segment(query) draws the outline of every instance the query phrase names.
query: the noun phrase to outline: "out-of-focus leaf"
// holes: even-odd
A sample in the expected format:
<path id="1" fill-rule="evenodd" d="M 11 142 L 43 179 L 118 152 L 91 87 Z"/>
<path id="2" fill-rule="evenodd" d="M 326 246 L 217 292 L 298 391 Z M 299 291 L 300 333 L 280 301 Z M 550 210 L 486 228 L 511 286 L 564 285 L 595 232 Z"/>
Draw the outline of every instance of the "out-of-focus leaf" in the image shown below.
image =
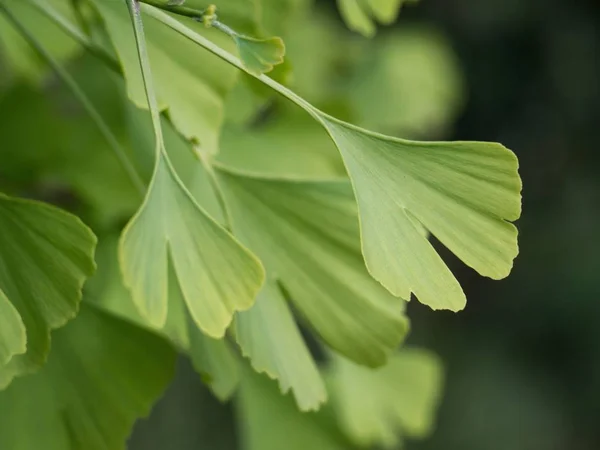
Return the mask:
<path id="1" fill-rule="evenodd" d="M 353 77 L 348 87 L 348 93 L 351 104 L 357 114 L 356 119 L 360 125 L 373 130 L 392 134 L 403 133 L 418 134 L 443 129 L 455 115 L 462 104 L 463 86 L 459 67 L 451 48 L 442 35 L 434 29 L 423 27 L 404 27 L 399 30 L 376 39 L 375 47 L 366 52 L 353 73 Z"/>
<path id="2" fill-rule="evenodd" d="M 162 110 L 168 110 L 171 119 L 178 130 L 188 139 L 198 141 L 204 150 L 211 153 L 217 152 L 219 128 L 223 118 L 223 99 L 236 80 L 236 71 L 203 49 L 187 40 L 150 17 L 145 17 L 144 22 L 147 41 L 159 103 Z M 142 108 L 147 108 L 144 86 L 137 55 L 135 40 L 125 2 L 109 0 L 93 0 L 105 21 L 110 36 L 118 54 L 125 73 L 129 95 L 135 104 Z M 223 35 L 214 30 L 208 30 L 190 19 L 182 18 L 183 23 L 200 33 L 209 34 L 210 38 L 226 48 L 232 48 L 232 43 Z"/>
<path id="3" fill-rule="evenodd" d="M 396 19 L 399 11 L 404 3 L 413 3 L 419 0 L 337 0 L 340 11 L 349 28 L 362 34 L 365 36 L 370 37 L 374 35 L 376 31 L 376 21 L 386 25 L 393 23 Z"/>
<path id="4" fill-rule="evenodd" d="M 292 399 L 288 396 L 282 396 L 275 383 L 262 376 L 248 370 L 244 372 L 237 400 L 237 404 L 241 424 L 242 448 L 246 450 L 305 450 L 309 449 L 322 450 L 351 450 L 355 448 L 342 434 L 337 427 L 328 409 L 315 413 L 303 413 L 298 410 Z"/>
<path id="5" fill-rule="evenodd" d="M 0 295 L 4 304 L 3 311 L 11 311 L 12 318 L 5 316 L 16 334 L 3 330 L 0 334 L 3 340 L 1 345 L 7 349 L 0 362 L 0 389 L 6 387 L 14 377 L 39 369 L 45 362 L 50 346 L 50 331 L 62 326 L 76 315 L 81 297 L 81 288 L 85 279 L 93 273 L 95 268 L 93 257 L 96 241 L 94 234 L 76 217 L 58 209 L 42 203 L 12 198 L 0 194 Z M 26 330 L 26 353 L 23 348 L 25 342 L 22 325 Z M 12 304 L 13 310 L 6 304 L 6 299 Z"/>
<path id="6" fill-rule="evenodd" d="M 42 14 L 26 1 L 22 0 L 9 0 L 4 3 L 11 9 L 11 12 L 43 43 L 56 60 L 65 60 L 76 54 L 79 49 L 78 45 L 70 38 L 56 25 Z M 47 65 L 13 27 L 4 18 L 0 16 L 0 55 L 4 56 L 7 63 L 17 77 L 21 76 L 37 83 L 49 70 Z M 48 2 L 65 17 L 74 22 L 73 15 L 69 0 L 43 0 Z"/>
<path id="7" fill-rule="evenodd" d="M 435 309 L 461 310 L 465 305 L 466 298 L 459 284 L 436 251 L 420 231 L 422 225 L 468 265 L 483 275 L 498 279 L 506 277 L 518 252 L 516 227 L 509 222 L 519 218 L 521 210 L 521 181 L 517 171 L 518 163 L 515 155 L 500 144 L 477 142 L 420 142 L 397 139 L 370 132 L 323 115 L 324 123 L 342 154 L 355 188 L 361 222 L 362 249 L 369 272 L 395 295 L 407 299 L 414 292 L 419 301 Z"/>
<path id="8" fill-rule="evenodd" d="M 107 450 L 124 449 L 135 420 L 148 414 L 152 405 L 164 391 L 174 372 L 175 352 L 161 338 L 84 304 L 78 318 L 54 335 L 52 352 L 46 366 L 37 374 L 16 380 L 8 389 L 0 393 L 0 448 L 14 450 L 44 449 L 49 450 Z"/>
<path id="9" fill-rule="evenodd" d="M 273 37 L 266 39 L 259 39 L 241 35 L 236 35 L 234 38 L 240 57 L 247 70 L 254 75 L 258 75 L 272 71 L 274 66 L 280 64 L 284 61 L 285 47 L 282 39 L 278 37 Z"/>
<path id="10" fill-rule="evenodd" d="M 382 368 L 374 370 L 359 366 L 341 357 L 334 358 L 328 379 L 333 408 L 343 430 L 360 446 L 380 445 L 389 448 L 396 448 L 399 442 L 399 436 L 422 438 L 431 432 L 442 389 L 443 379 L 443 370 L 438 357 L 424 350 L 412 349 L 403 349 Z"/>
<path id="11" fill-rule="evenodd" d="M 404 301 L 393 297 L 368 275 L 360 254 L 356 206 L 349 183 L 345 180 L 335 181 L 300 181 L 266 178 L 248 175 L 220 166 L 218 173 L 236 236 L 260 256 L 271 276 L 280 280 L 288 292 L 294 304 L 329 345 L 357 362 L 371 366 L 378 366 L 384 363 L 388 353 L 400 343 L 407 331 L 408 322 L 404 315 Z"/>
<path id="12" fill-rule="evenodd" d="M 266 373 L 270 378 L 277 379 L 282 393 L 292 392 L 301 411 L 317 410 L 327 397 L 324 385 L 316 365 L 301 335 L 290 309 L 275 282 L 269 281 L 259 295 L 255 304 L 250 310 L 237 314 L 235 321 L 235 335 L 244 355 L 249 358 L 255 371 Z"/>

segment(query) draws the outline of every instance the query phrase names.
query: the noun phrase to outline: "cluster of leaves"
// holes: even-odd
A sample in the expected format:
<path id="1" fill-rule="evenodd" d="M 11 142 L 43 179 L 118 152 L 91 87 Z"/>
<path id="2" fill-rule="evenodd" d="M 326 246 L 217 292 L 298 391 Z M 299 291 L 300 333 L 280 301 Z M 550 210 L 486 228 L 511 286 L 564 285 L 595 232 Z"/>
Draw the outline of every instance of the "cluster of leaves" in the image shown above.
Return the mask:
<path id="1" fill-rule="evenodd" d="M 313 11 L 309 0 L 227 0 L 215 8 L 200 1 L 134 0 L 0 0 L 0 40 L 5 70 L 1 78 L 0 111 L 11 111 L 0 126 L 1 154 L 0 195 L 0 389 L 0 412 L 0 448 L 121 449 L 136 419 L 147 414 L 172 377 L 176 351 L 186 354 L 219 399 L 237 399 L 247 449 L 396 446 L 399 435 L 421 437 L 429 431 L 441 387 L 441 369 L 436 357 L 423 350 L 398 349 L 410 327 L 404 308 L 411 295 L 434 309 L 462 310 L 467 300 L 459 284 L 427 238 L 430 233 L 479 274 L 495 278 L 507 277 L 517 252 L 516 229 L 510 222 L 520 217 L 520 183 L 515 155 L 499 144 L 475 142 L 421 142 L 390 137 L 337 119 L 342 117 L 384 133 L 414 136 L 443 129 L 460 105 L 460 78 L 444 41 L 429 29 L 409 29 L 384 36 L 375 43 L 342 33 L 326 14 Z M 340 8 L 352 28 L 371 35 L 375 22 L 392 23 L 403 2 L 396 0 L 339 0 Z M 94 229 L 93 233 L 78 217 L 41 202 L 17 196 L 51 201 L 72 209 Z M 311 345 L 324 357 L 318 365 L 302 330 L 319 337 Z M 272 382 L 255 372 L 264 373 L 294 398 L 280 396 Z"/>

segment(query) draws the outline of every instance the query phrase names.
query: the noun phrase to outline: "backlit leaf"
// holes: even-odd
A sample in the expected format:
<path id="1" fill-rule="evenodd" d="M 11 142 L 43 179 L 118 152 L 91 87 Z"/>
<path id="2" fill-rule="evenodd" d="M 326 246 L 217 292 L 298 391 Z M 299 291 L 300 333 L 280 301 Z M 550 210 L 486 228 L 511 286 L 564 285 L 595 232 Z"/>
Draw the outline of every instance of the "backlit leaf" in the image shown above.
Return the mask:
<path id="1" fill-rule="evenodd" d="M 84 304 L 78 318 L 54 334 L 53 347 L 47 365 L 34 375 L 15 380 L 8 389 L 0 393 L 0 448 L 14 450 L 42 449 L 47 450 L 111 450 L 124 449 L 135 420 L 148 414 L 152 405 L 163 392 L 174 373 L 175 353 L 161 338 Z"/>
<path id="2" fill-rule="evenodd" d="M 403 4 L 418 1 L 416 0 L 337 0 L 340 11 L 349 28 L 362 34 L 368 37 L 373 36 L 376 30 L 376 26 L 375 21 L 385 24 L 392 24 L 396 19 L 399 11 Z"/>
<path id="3" fill-rule="evenodd" d="M 357 362 L 372 366 L 383 365 L 388 353 L 401 342 L 408 328 L 408 322 L 404 315 L 404 301 L 392 296 L 368 275 L 360 254 L 356 206 L 349 183 L 345 180 L 335 181 L 300 181 L 263 178 L 221 168 L 218 172 L 236 236 L 260 256 L 271 276 L 280 280 L 295 306 L 329 345 Z"/>
<path id="4" fill-rule="evenodd" d="M 14 355 L 26 353 L 27 348 L 26 344 L 27 342 L 26 329 L 21 317 L 16 309 L 0 289 L 0 366 L 6 365 Z"/>
<path id="5" fill-rule="evenodd" d="M 11 198 L 0 194 L 0 297 L 4 313 L 3 320 L 8 322 L 13 332 L 3 328 L 1 332 L 3 355 L 0 361 L 0 388 L 6 387 L 15 376 L 34 371 L 43 365 L 50 347 L 50 331 L 62 326 L 76 315 L 81 297 L 81 288 L 85 279 L 93 273 L 95 268 L 93 257 L 96 239 L 92 232 L 77 218 L 61 210 L 39 202 Z M 22 326 L 26 329 L 27 352 L 23 351 L 24 339 Z"/>

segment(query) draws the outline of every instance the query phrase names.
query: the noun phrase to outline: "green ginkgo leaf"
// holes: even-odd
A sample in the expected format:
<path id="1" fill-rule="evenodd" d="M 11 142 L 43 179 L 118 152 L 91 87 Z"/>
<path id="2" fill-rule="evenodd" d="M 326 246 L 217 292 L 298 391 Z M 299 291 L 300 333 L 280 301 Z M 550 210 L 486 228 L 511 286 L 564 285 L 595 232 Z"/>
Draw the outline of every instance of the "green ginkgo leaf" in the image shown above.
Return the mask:
<path id="1" fill-rule="evenodd" d="M 8 389 L 0 393 L 0 448 L 14 450 L 65 450 L 69 449 L 104 450 L 124 449 L 136 419 L 147 415 L 155 401 L 161 396 L 174 374 L 176 353 L 165 341 L 149 332 L 84 304 L 78 317 L 53 335 L 53 348 L 46 365 L 36 374 L 15 380 Z"/>
<path id="2" fill-rule="evenodd" d="M 519 218 L 521 210 L 521 184 L 516 156 L 500 144 L 480 142 L 419 142 L 395 138 L 371 132 L 336 119 L 320 111 L 285 87 L 263 74 L 258 79 L 306 111 L 327 130 L 341 153 L 353 184 L 359 207 L 363 255 L 370 273 L 395 295 L 408 299 L 412 291 L 421 302 L 439 309 L 459 310 L 465 306 L 465 296 L 459 284 L 422 232 L 424 227 L 466 263 L 481 274 L 495 279 L 507 276 L 518 252 L 516 228 L 509 222 Z M 242 70 L 243 64 L 235 57 L 161 12 L 146 5 L 145 11 L 166 25 Z"/>
<path id="3" fill-rule="evenodd" d="M 223 337 L 235 311 L 244 310 L 251 307 L 263 282 L 264 272 L 260 262 L 207 214 L 196 202 L 176 175 L 166 155 L 161 153 L 145 200 L 141 208 L 123 232 L 120 247 L 120 261 L 125 283 L 131 291 L 133 300 L 144 318 L 156 328 L 162 328 L 166 323 L 168 307 L 168 283 L 178 283 L 188 309 L 196 324 L 208 335 L 215 338 Z M 172 262 L 177 279 L 169 280 L 168 273 L 169 257 Z"/>
<path id="4" fill-rule="evenodd" d="M 130 294 L 124 285 L 118 268 L 117 251 L 117 237 L 107 236 L 100 239 L 97 254 L 98 272 L 86 285 L 88 294 L 85 298 L 95 306 L 111 313 L 143 328 L 149 328 L 171 342 L 174 347 L 191 358 L 194 367 L 200 374 L 202 379 L 218 398 L 223 401 L 228 399 L 234 392 L 239 381 L 238 359 L 230 345 L 224 339 L 216 340 L 204 335 L 193 321 L 187 308 L 180 289 L 177 283 L 169 283 L 168 313 L 165 325 L 159 330 L 153 329 L 135 306 Z M 176 279 L 172 265 L 169 265 L 169 277 Z"/>
<path id="5" fill-rule="evenodd" d="M 235 42 L 241 59 L 248 72 L 255 75 L 259 75 L 265 73 L 270 72 L 274 66 L 283 63 L 285 52 L 285 47 L 282 39 L 278 37 L 273 37 L 266 39 L 258 39 L 241 35 L 235 35 L 233 38 Z"/>
<path id="6" fill-rule="evenodd" d="M 94 272 L 95 266 L 93 259 L 96 239 L 94 235 L 77 217 L 43 203 L 12 198 L 0 194 L 0 308 L 2 312 L 2 329 L 0 333 L 0 388 L 6 387 L 14 377 L 36 370 L 44 364 L 50 347 L 50 331 L 62 326 L 77 314 L 83 282 Z M 22 335 L 25 328 L 26 336 Z"/>
<path id="7" fill-rule="evenodd" d="M 296 307 L 329 345 L 357 362 L 371 366 L 384 365 L 388 353 L 397 347 L 407 332 L 408 322 L 404 315 L 404 301 L 392 296 L 368 275 L 361 257 L 356 204 L 348 181 L 299 181 L 268 178 L 249 175 L 219 166 L 218 175 L 224 194 L 236 236 L 260 256 L 268 271 L 282 283 Z"/>
<path id="8" fill-rule="evenodd" d="M 25 326 L 17 310 L 0 289 L 0 367 L 5 366 L 14 355 L 22 354 L 26 352 L 27 348 L 27 338 Z"/>
<path id="9" fill-rule="evenodd" d="M 153 326 L 159 329 L 167 322 L 169 284 L 177 281 L 187 307 L 194 321 L 203 332 L 212 338 L 222 338 L 233 317 L 234 312 L 250 308 L 264 281 L 264 270 L 259 260 L 203 210 L 175 172 L 165 148 L 161 122 L 147 48 L 144 27 L 137 3 L 133 0 L 126 0 L 132 21 L 137 51 L 136 58 L 139 64 L 154 132 L 155 162 L 154 172 L 143 204 L 124 230 L 120 241 L 119 258 L 125 284 L 131 292 L 133 300 L 146 320 Z M 176 277 L 168 277 L 168 269 L 171 262 Z"/>
<path id="10" fill-rule="evenodd" d="M 427 351 L 416 349 L 403 349 L 389 361 L 385 367 L 374 370 L 359 366 L 343 358 L 334 357 L 328 378 L 328 384 L 332 399 L 332 406 L 342 429 L 360 446 L 382 446 L 386 448 L 396 448 L 399 442 L 399 436 L 422 438 L 431 432 L 443 385 L 443 371 L 439 358 Z"/>
<path id="11" fill-rule="evenodd" d="M 157 94 L 161 110 L 168 109 L 170 118 L 175 126 L 186 138 L 198 141 L 207 152 L 217 152 L 219 129 L 224 115 L 223 108 L 224 97 L 233 86 L 236 79 L 236 71 L 226 65 L 196 45 L 192 44 L 149 17 L 144 20 L 149 54 L 152 62 Z M 129 95 L 136 105 L 142 108 L 147 108 L 143 80 L 138 61 L 134 35 L 124 1 L 104 0 L 93 0 L 105 22 L 107 30 L 116 49 L 125 74 Z M 215 30 L 209 30 L 187 18 L 179 18 L 188 26 L 200 33 L 204 33 L 226 48 L 232 48 L 228 38 Z"/>
<path id="12" fill-rule="evenodd" d="M 250 310 L 237 314 L 235 321 L 235 337 L 244 355 L 249 358 L 254 369 L 258 372 L 264 372 L 270 377 L 278 380 L 282 394 L 292 390 L 300 411 L 317 410 L 327 397 L 324 384 L 314 361 L 301 335 L 290 309 L 279 288 L 274 281 L 269 281 L 260 293 L 254 306 Z"/>
<path id="13" fill-rule="evenodd" d="M 322 116 L 324 124 L 341 152 L 353 183 L 360 213 L 363 255 L 370 273 L 395 295 L 407 299 L 412 291 L 422 303 L 436 309 L 460 310 L 466 305 L 466 298 L 458 282 L 428 240 L 419 231 L 422 225 L 463 261 L 482 275 L 497 279 L 506 278 L 518 253 L 516 227 L 509 222 L 519 218 L 521 210 L 520 192 L 521 187 L 516 156 L 500 144 L 477 142 L 425 142 L 409 141 L 372 133 L 326 116 Z"/>
<path id="14" fill-rule="evenodd" d="M 245 370 L 240 387 L 239 394 L 236 398 L 236 405 L 240 413 L 243 448 L 247 450 L 306 450 L 310 449 L 319 450 L 351 450 L 356 448 L 342 433 L 331 416 L 331 412 L 326 405 L 325 410 L 309 414 L 300 412 L 290 397 L 281 395 L 275 383 L 264 376 Z"/>

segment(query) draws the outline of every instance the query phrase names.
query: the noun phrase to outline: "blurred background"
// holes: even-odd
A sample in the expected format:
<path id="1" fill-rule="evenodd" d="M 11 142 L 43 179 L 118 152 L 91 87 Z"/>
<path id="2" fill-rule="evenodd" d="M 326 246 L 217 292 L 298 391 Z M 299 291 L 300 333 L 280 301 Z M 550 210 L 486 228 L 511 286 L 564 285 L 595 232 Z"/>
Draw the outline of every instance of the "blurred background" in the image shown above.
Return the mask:
<path id="1" fill-rule="evenodd" d="M 344 87 L 359 107 L 373 111 L 373 105 L 363 105 L 371 84 L 386 83 L 397 88 L 378 98 L 379 128 L 393 127 L 424 139 L 498 140 L 516 152 L 520 160 L 524 189 L 524 214 L 518 223 L 521 250 L 510 278 L 499 282 L 483 279 L 440 248 L 467 293 L 470 305 L 461 313 L 434 312 L 413 301 L 407 310 L 414 324 L 409 343 L 435 350 L 445 362 L 447 377 L 445 391 L 434 434 L 428 440 L 406 443 L 406 448 L 416 450 L 594 450 L 600 448 L 600 151 L 600 3 L 594 0 L 421 0 L 420 4 L 404 7 L 395 26 L 378 28 L 375 47 L 389 53 L 361 73 L 359 86 Z M 131 449 L 234 449 L 236 440 L 232 409 L 215 401 L 186 362 L 181 362 L 177 380 L 148 420 L 138 424 L 131 441 Z M 317 2 L 322 19 L 340 24 L 339 29 L 324 31 L 315 41 L 315 57 L 299 54 L 295 75 L 296 89 L 318 103 L 327 104 L 325 97 L 340 86 L 336 79 L 348 80 L 367 59 L 360 51 L 362 38 L 345 30 L 333 1 Z M 342 45 L 349 45 L 353 61 L 339 64 L 332 61 Z M 302 39 L 302 29 L 286 40 L 291 56 Z M 410 52 L 418 53 L 423 45 L 436 56 L 423 61 Z M 319 70 L 331 73 L 317 73 L 315 60 L 330 61 Z M 328 107 L 341 116 L 343 108 L 338 104 Z M 395 65 L 388 81 L 384 65 Z M 318 27 L 318 20 L 308 24 L 299 24 L 299 28 Z M 419 104 L 407 111 L 394 107 Z"/>

